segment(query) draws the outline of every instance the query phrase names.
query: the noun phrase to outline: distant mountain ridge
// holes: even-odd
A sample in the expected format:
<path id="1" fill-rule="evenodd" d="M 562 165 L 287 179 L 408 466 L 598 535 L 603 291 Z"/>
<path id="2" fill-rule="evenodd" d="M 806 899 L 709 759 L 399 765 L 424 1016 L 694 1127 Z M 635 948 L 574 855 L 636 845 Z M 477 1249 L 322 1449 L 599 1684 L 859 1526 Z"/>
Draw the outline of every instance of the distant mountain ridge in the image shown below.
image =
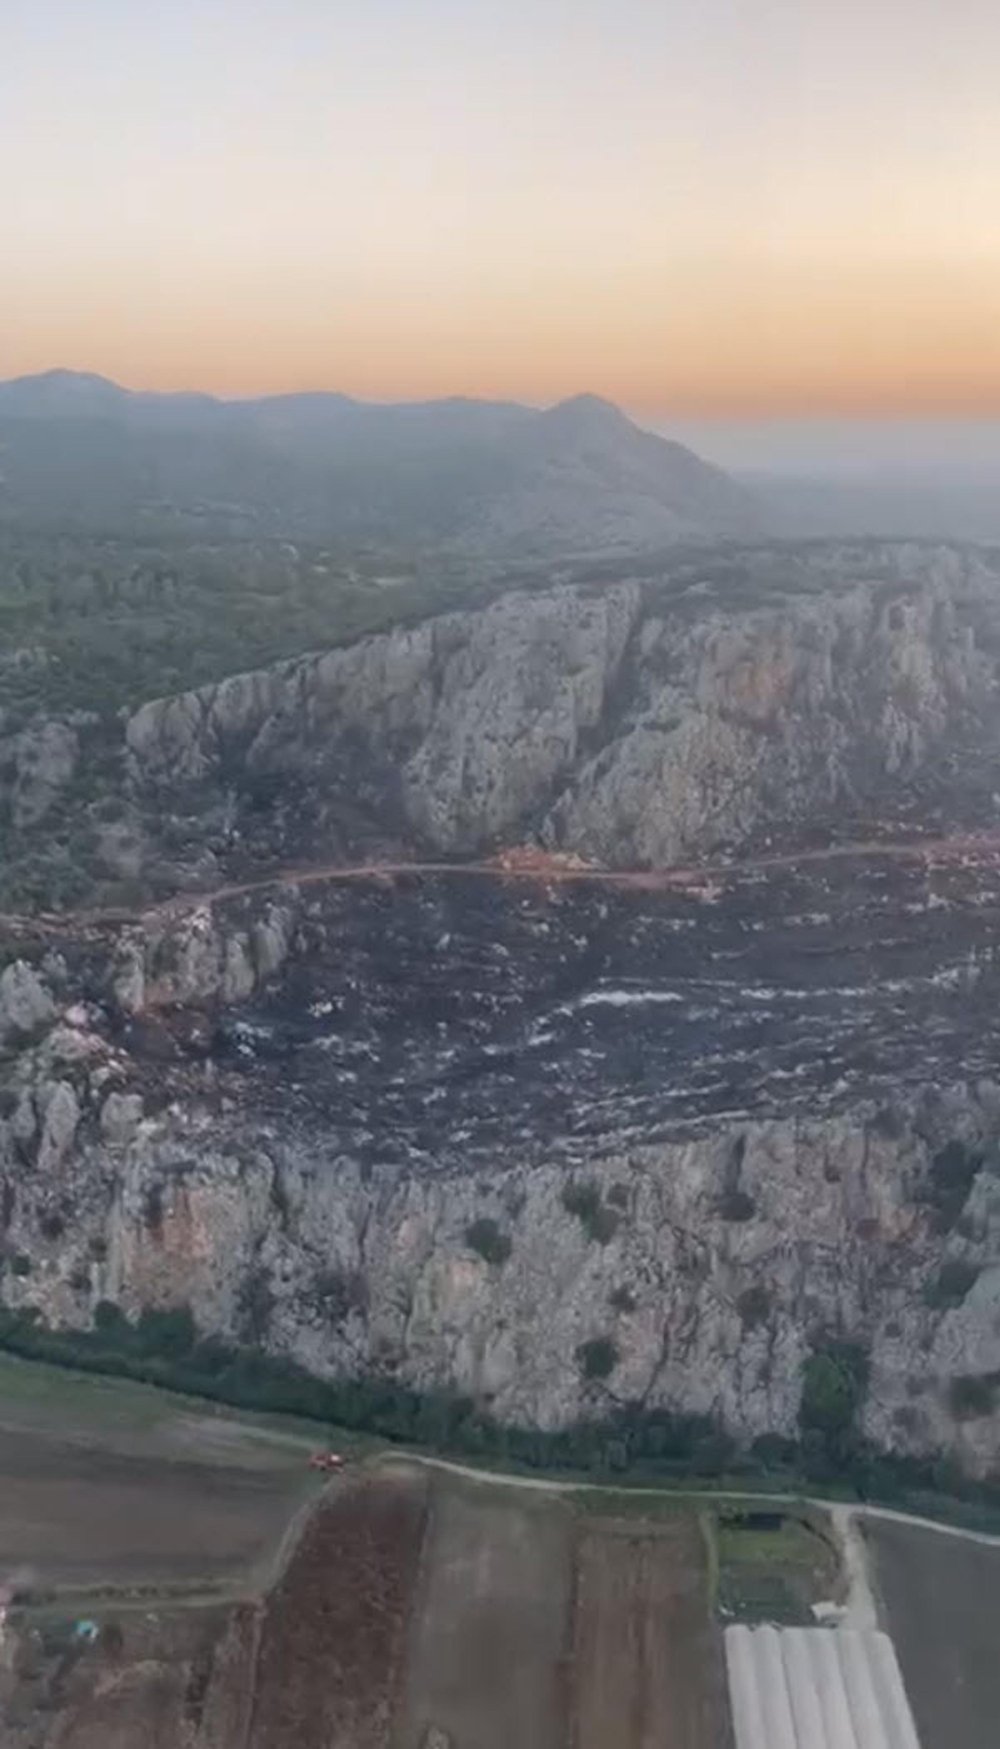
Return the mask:
<path id="1" fill-rule="evenodd" d="M 100 376 L 60 370 L 0 383 L 0 515 L 8 520 L 72 526 L 148 526 L 153 522 L 230 532 L 445 548 L 494 556 L 570 551 L 651 549 L 681 539 L 754 533 L 759 518 L 752 495 L 686 447 L 638 429 L 618 408 L 594 395 L 581 394 L 541 411 L 514 403 L 460 399 L 394 404 L 365 403 L 339 393 L 309 392 L 227 401 L 196 393 L 165 394 L 128 390 Z"/>

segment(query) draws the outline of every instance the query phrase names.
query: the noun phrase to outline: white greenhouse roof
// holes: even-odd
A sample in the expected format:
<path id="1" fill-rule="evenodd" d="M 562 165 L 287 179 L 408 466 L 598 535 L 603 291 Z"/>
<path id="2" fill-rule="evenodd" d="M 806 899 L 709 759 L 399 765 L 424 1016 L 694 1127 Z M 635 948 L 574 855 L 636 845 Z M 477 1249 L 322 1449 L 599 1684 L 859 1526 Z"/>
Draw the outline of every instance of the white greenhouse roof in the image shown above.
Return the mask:
<path id="1" fill-rule="evenodd" d="M 892 1643 L 886 1633 L 848 1629 L 751 1627 L 739 1625 L 727 1628 L 725 1635 L 726 1662 L 737 1749 L 921 1749 Z"/>

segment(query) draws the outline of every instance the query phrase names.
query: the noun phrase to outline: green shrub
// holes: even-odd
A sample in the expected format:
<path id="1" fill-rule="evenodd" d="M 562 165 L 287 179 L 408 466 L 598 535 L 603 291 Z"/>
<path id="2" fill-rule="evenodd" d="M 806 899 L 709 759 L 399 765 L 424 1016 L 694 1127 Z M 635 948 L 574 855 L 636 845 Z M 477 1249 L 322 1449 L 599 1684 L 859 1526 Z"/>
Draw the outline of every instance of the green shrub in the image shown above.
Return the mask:
<path id="1" fill-rule="evenodd" d="M 995 1373 L 981 1375 L 971 1374 L 958 1375 L 951 1382 L 949 1389 L 949 1399 L 952 1412 L 959 1421 L 983 1418 L 991 1415 L 996 1404 L 999 1379 Z"/>
<path id="2" fill-rule="evenodd" d="M 135 1342 L 140 1351 L 152 1355 L 178 1359 L 188 1354 L 196 1342 L 197 1332 L 191 1310 L 187 1305 L 167 1310 L 143 1309 L 135 1329 Z"/>
<path id="3" fill-rule="evenodd" d="M 629 1202 L 629 1188 L 627 1184 L 619 1181 L 614 1183 L 607 1192 L 607 1200 L 609 1204 L 622 1211 L 627 1210 Z"/>
<path id="4" fill-rule="evenodd" d="M 588 1340 L 579 1346 L 576 1352 L 582 1375 L 589 1381 L 605 1380 L 613 1372 L 618 1360 L 618 1351 L 616 1345 L 610 1338 L 603 1336 Z"/>
<path id="5" fill-rule="evenodd" d="M 589 1239 L 603 1245 L 609 1243 L 620 1226 L 621 1216 L 619 1211 L 603 1204 L 597 1183 L 589 1181 L 573 1181 L 564 1187 L 561 1200 L 565 1209 L 579 1220 Z"/>
<path id="6" fill-rule="evenodd" d="M 367 1292 L 364 1278 L 358 1271 L 335 1268 L 327 1268 L 316 1275 L 313 1292 L 317 1303 L 329 1320 L 334 1323 L 342 1323 L 353 1311 L 363 1309 L 367 1300 Z"/>
<path id="7" fill-rule="evenodd" d="M 744 1329 L 753 1329 L 766 1322 L 770 1313 L 772 1301 L 768 1289 L 762 1284 L 754 1284 L 739 1295 L 737 1306 Z"/>
<path id="8" fill-rule="evenodd" d="M 942 1266 L 935 1280 L 926 1287 L 924 1295 L 925 1301 L 929 1306 L 939 1309 L 947 1309 L 960 1305 L 979 1277 L 980 1271 L 978 1266 L 962 1259 L 955 1259 L 947 1262 Z"/>
<path id="9" fill-rule="evenodd" d="M 155 1235 L 161 1233 L 164 1217 L 164 1197 L 163 1188 L 159 1185 L 152 1185 L 146 1189 L 143 1200 L 143 1219 L 150 1232 Z"/>
<path id="10" fill-rule="evenodd" d="M 835 1340 L 818 1349 L 804 1363 L 799 1423 L 804 1435 L 815 1434 L 823 1441 L 829 1454 L 842 1456 L 852 1435 L 867 1385 L 868 1368 L 866 1355 L 857 1345 Z"/>
<path id="11" fill-rule="evenodd" d="M 563 1205 L 567 1212 L 574 1215 L 583 1222 L 593 1219 L 601 1205 L 600 1191 L 594 1181 L 573 1181 L 564 1186 L 561 1195 Z"/>
<path id="12" fill-rule="evenodd" d="M 927 1180 L 918 1198 L 932 1209 L 935 1227 L 941 1232 L 948 1232 L 956 1225 L 978 1172 L 986 1162 L 982 1151 L 968 1146 L 956 1138 L 944 1145 L 932 1158 Z"/>
<path id="13" fill-rule="evenodd" d="M 623 1284 L 615 1287 L 609 1295 L 609 1305 L 613 1310 L 623 1313 L 631 1313 L 635 1311 L 637 1303 L 634 1294 L 628 1286 Z"/>
<path id="14" fill-rule="evenodd" d="M 243 1338 L 249 1345 L 257 1345 L 263 1342 L 268 1331 L 273 1310 L 274 1298 L 268 1271 L 261 1264 L 254 1264 L 241 1284 L 238 1295 L 238 1312 Z"/>
<path id="15" fill-rule="evenodd" d="M 744 1223 L 753 1218 L 756 1212 L 756 1203 L 750 1195 L 738 1187 L 733 1187 L 725 1190 L 720 1197 L 718 1203 L 718 1212 L 723 1220 L 736 1223 Z"/>
<path id="16" fill-rule="evenodd" d="M 513 1242 L 492 1217 L 478 1217 L 466 1228 L 465 1237 L 466 1244 L 490 1265 L 501 1266 L 510 1257 Z"/>
<path id="17" fill-rule="evenodd" d="M 189 1355 L 198 1340 L 198 1333 L 190 1308 L 185 1305 L 169 1309 L 144 1308 L 135 1324 L 131 1323 L 119 1306 L 111 1301 L 104 1299 L 97 1302 L 93 1314 L 95 1334 L 104 1345 L 123 1354 L 177 1361 Z"/>
<path id="18" fill-rule="evenodd" d="M 13 1254 L 10 1264 L 11 1270 L 14 1275 L 22 1278 L 28 1276 L 32 1269 L 32 1260 L 24 1251 Z"/>
<path id="19" fill-rule="evenodd" d="M 794 1440 L 776 1433 L 767 1433 L 757 1437 L 754 1441 L 751 1450 L 754 1458 L 765 1471 L 794 1469 L 798 1454 Z"/>
<path id="20" fill-rule="evenodd" d="M 805 1364 L 803 1374 L 803 1388 L 800 1411 L 800 1422 L 804 1429 L 813 1428 L 825 1432 L 838 1431 L 850 1425 L 855 1409 L 856 1395 L 854 1383 L 849 1373 L 829 1354 L 810 1355 Z"/>

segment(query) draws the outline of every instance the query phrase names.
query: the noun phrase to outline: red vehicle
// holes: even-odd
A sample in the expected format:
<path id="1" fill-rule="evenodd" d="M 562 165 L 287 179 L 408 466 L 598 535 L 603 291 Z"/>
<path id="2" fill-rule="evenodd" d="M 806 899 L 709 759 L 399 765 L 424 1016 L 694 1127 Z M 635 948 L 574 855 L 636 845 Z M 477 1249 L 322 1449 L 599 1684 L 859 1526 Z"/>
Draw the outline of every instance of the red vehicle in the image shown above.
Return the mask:
<path id="1" fill-rule="evenodd" d="M 326 1474 L 336 1473 L 344 1468 L 346 1460 L 341 1454 L 333 1451 L 322 1451 L 311 1454 L 308 1468 Z"/>

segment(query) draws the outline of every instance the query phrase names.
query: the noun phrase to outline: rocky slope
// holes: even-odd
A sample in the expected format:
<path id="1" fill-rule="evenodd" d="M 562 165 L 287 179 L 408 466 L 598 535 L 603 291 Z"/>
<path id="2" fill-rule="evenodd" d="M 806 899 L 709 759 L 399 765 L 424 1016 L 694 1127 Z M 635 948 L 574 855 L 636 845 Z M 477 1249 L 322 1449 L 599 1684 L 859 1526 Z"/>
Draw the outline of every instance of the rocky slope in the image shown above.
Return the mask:
<path id="1" fill-rule="evenodd" d="M 996 701 L 1000 647 L 1000 587 L 985 554 L 929 548 L 763 550 L 692 559 L 651 579 L 505 595 L 482 611 L 452 614 L 142 706 L 126 722 L 38 721 L 0 745 L 0 828 L 7 821 L 11 859 L 65 830 L 96 879 L 139 878 L 161 888 L 212 883 L 271 865 L 399 852 L 466 857 L 527 837 L 616 865 L 661 865 L 777 838 L 788 844 L 860 833 L 880 821 L 985 824 L 995 811 L 993 771 L 1000 733 Z"/>
<path id="2" fill-rule="evenodd" d="M 586 595 L 573 588 L 503 598 L 480 614 L 456 615 L 141 709 L 126 726 L 130 779 L 137 799 L 202 810 L 229 806 L 234 830 L 278 792 L 283 829 L 312 854 L 349 849 L 364 830 L 446 854 L 467 854 L 526 833 L 611 863 L 660 865 L 745 842 L 761 830 L 777 832 L 904 802 L 968 734 L 995 736 L 996 654 L 979 646 L 974 606 L 990 609 L 995 576 L 969 577 L 972 602 L 932 575 L 909 585 L 880 579 L 755 602 L 714 609 L 695 580 L 679 596 L 625 583 Z"/>
<path id="3" fill-rule="evenodd" d="M 711 880 L 662 889 L 440 873 L 361 882 L 285 883 L 123 920 L 9 926 L 0 991 L 3 1301 L 85 1327 L 103 1298 L 127 1308 L 190 1303 L 201 1325 L 336 1376 L 362 1372 L 471 1392 L 501 1417 L 552 1427 L 623 1401 L 713 1412 L 741 1437 L 794 1431 L 806 1357 L 832 1339 L 857 1343 L 870 1362 L 864 1426 L 880 1445 L 907 1452 L 950 1451 L 976 1473 L 993 1469 L 1000 1432 L 1000 1221 L 996 857 L 965 848 L 906 858 L 868 850 L 717 867 Z M 992 823 L 997 726 L 994 580 L 981 557 L 891 551 L 868 579 L 825 552 L 740 609 L 689 577 L 660 592 L 638 585 L 519 598 L 144 708 L 123 727 L 130 831 L 144 878 L 234 877 L 284 858 L 472 852 L 525 835 L 626 864 L 839 838 Z"/>

